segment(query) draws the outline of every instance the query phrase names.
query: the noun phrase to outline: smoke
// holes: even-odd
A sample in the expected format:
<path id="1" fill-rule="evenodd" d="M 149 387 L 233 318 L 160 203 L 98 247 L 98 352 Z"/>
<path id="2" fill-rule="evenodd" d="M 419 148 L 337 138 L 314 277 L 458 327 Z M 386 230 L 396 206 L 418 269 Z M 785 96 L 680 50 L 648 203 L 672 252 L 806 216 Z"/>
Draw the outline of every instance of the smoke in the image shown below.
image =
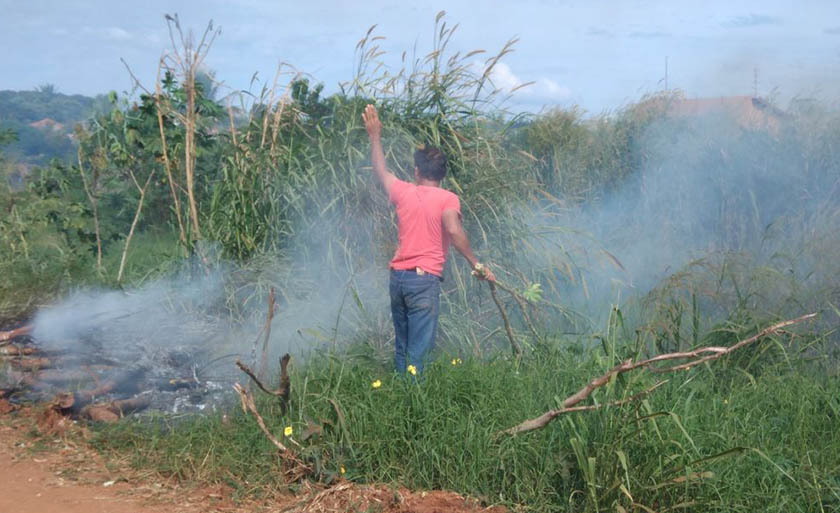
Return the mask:
<path id="1" fill-rule="evenodd" d="M 73 355 L 72 363 L 65 359 L 62 368 L 105 361 L 118 367 L 142 368 L 161 378 L 187 378 L 231 380 L 242 376 L 233 364 L 237 358 L 254 367 L 262 360 L 264 345 L 269 376 L 277 372 L 277 361 L 282 354 L 290 352 L 298 363 L 315 351 L 346 346 L 359 333 L 375 331 L 381 325 L 385 299 L 382 293 L 384 272 L 372 264 L 339 275 L 330 270 L 325 250 L 310 252 L 290 261 L 268 255 L 241 266 L 216 259 L 218 252 L 207 246 L 202 249 L 202 264 L 198 258 L 182 263 L 180 271 L 149 280 L 138 287 L 121 290 L 84 289 L 72 293 L 56 304 L 40 310 L 33 320 L 33 336 L 44 350 Z M 276 308 L 266 344 L 267 297 L 270 287 L 276 290 Z M 316 230 L 298 246 L 318 247 L 317 240 L 329 234 L 323 230 Z"/>
<path id="2" fill-rule="evenodd" d="M 571 261 L 576 268 L 575 276 L 565 276 L 564 300 L 594 317 L 609 311 L 609 305 L 619 305 L 646 295 L 679 273 L 703 271 L 707 289 L 714 289 L 726 262 L 749 261 L 752 267 L 767 266 L 779 272 L 767 282 L 808 281 L 837 287 L 836 268 L 827 267 L 819 256 L 827 244 L 838 244 L 837 197 L 838 164 L 818 146 L 820 134 L 803 119 L 794 119 L 782 113 L 773 114 L 771 127 L 745 126 L 744 118 L 725 110 L 717 110 L 704 115 L 666 117 L 651 124 L 636 141 L 631 151 L 641 164 L 636 173 L 601 198 L 578 209 L 553 216 L 535 215 L 531 223 L 533 232 L 545 231 L 546 225 L 561 225 L 570 228 L 542 242 L 548 256 Z M 777 308 L 784 298 L 756 295 L 752 301 L 767 300 L 768 304 L 754 305 L 767 311 Z M 768 284 L 744 283 L 749 291 Z M 544 259 L 541 265 L 548 268 L 553 264 Z"/>
<path id="3" fill-rule="evenodd" d="M 557 212 L 523 212 L 536 249 L 513 264 L 518 270 L 551 269 L 545 289 L 560 291 L 555 301 L 597 318 L 609 312 L 609 305 L 620 305 L 646 296 L 678 274 L 703 269 L 707 289 L 723 281 L 721 267 L 738 259 L 755 267 L 768 266 L 778 274 L 768 281 L 835 286 L 840 269 L 823 256 L 840 248 L 837 211 L 838 163 L 831 155 L 831 130 L 823 126 L 810 130 L 805 119 L 774 112 L 774 128 L 753 128 L 731 113 L 715 111 L 704 115 L 667 117 L 652 123 L 636 137 L 627 157 L 637 163 L 634 174 L 583 206 Z M 261 358 L 268 288 L 276 288 L 278 306 L 267 347 L 270 373 L 276 370 L 277 357 L 289 351 L 298 362 L 313 352 L 363 340 L 387 358 L 391 332 L 387 301 L 387 263 L 382 259 L 392 253 L 383 230 L 394 231 L 388 219 L 371 220 L 366 212 L 340 212 L 333 218 L 318 219 L 300 230 L 285 261 L 267 254 L 242 266 L 216 262 L 212 268 L 190 262 L 183 271 L 125 291 L 85 290 L 37 313 L 34 337 L 47 348 L 107 357 L 127 365 L 154 366 L 174 353 L 190 356 L 194 372 L 231 377 L 238 374 L 231 361 L 237 357 L 252 365 Z M 775 301 L 761 306 L 769 311 L 783 303 L 791 291 L 766 286 L 766 295 L 753 297 Z"/>
<path id="4" fill-rule="evenodd" d="M 34 320 L 34 336 L 50 350 L 72 350 L 75 343 L 82 341 L 108 354 L 125 351 L 127 347 L 137 344 L 155 348 L 169 346 L 175 340 L 184 345 L 197 345 L 217 323 L 205 315 L 222 297 L 221 273 L 217 271 L 197 279 L 183 276 L 167 280 L 154 280 L 136 289 L 121 291 L 83 290 L 72 294 L 59 304 L 39 311 Z"/>

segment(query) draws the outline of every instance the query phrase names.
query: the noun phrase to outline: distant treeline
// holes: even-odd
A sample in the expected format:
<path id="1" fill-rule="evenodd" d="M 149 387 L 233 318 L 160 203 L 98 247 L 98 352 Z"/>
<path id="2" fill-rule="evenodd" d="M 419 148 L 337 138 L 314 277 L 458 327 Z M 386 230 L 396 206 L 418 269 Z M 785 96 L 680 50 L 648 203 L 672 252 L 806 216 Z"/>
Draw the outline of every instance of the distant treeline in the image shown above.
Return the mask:
<path id="1" fill-rule="evenodd" d="M 76 124 L 84 123 L 98 112 L 103 112 L 110 108 L 105 94 L 94 97 L 79 95 L 68 95 L 57 92 L 55 86 L 45 85 L 34 90 L 26 91 L 16 91 L 6 90 L 0 91 L 0 130 L 7 131 L 12 130 L 16 135 L 16 140 L 4 148 L 4 152 L 15 160 L 28 164 L 43 164 L 54 158 L 66 160 L 75 156 L 75 147 L 70 137 Z"/>

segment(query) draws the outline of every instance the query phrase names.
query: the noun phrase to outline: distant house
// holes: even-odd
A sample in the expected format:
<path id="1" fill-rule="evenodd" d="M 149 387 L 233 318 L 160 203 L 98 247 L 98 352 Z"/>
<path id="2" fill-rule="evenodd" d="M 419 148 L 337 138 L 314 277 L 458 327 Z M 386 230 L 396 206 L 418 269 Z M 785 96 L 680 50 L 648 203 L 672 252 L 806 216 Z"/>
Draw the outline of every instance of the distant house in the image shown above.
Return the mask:
<path id="1" fill-rule="evenodd" d="M 786 113 L 762 98 L 746 96 L 733 96 L 729 97 L 709 98 L 697 98 L 693 99 L 677 98 L 669 100 L 665 108 L 666 114 L 681 117 L 689 117 L 719 114 L 727 114 L 743 128 L 751 130 L 766 130 L 774 134 L 778 133 L 782 120 L 787 117 Z"/>
<path id="2" fill-rule="evenodd" d="M 37 129 L 44 130 L 51 130 L 55 132 L 64 132 L 66 127 L 62 124 L 50 118 L 45 118 L 31 123 L 29 123 L 29 126 Z"/>

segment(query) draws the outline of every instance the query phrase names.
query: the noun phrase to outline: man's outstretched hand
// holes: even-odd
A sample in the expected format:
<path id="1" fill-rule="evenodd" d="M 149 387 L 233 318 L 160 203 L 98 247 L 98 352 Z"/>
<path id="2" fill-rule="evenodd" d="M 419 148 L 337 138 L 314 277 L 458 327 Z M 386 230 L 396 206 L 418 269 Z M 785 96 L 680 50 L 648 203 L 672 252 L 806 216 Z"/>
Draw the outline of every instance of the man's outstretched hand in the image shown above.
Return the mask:
<path id="1" fill-rule="evenodd" d="M 378 113 L 374 105 L 368 103 L 362 115 L 365 126 L 371 141 L 379 140 L 381 136 L 382 126 L 381 122 L 378 116 Z"/>

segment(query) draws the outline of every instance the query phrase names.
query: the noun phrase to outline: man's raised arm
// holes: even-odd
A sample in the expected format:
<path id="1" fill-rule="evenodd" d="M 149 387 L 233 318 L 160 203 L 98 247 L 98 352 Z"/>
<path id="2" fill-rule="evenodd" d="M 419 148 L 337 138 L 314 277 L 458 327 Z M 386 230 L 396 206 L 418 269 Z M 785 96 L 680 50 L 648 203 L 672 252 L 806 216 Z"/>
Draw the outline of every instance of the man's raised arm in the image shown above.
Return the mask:
<path id="1" fill-rule="evenodd" d="M 384 153 L 381 142 L 381 135 L 382 125 L 379 119 L 376 108 L 372 105 L 368 103 L 362 116 L 371 144 L 371 159 L 373 168 L 384 188 L 386 193 L 390 194 L 390 188 L 396 179 L 395 175 L 388 170 L 386 166 Z"/>

